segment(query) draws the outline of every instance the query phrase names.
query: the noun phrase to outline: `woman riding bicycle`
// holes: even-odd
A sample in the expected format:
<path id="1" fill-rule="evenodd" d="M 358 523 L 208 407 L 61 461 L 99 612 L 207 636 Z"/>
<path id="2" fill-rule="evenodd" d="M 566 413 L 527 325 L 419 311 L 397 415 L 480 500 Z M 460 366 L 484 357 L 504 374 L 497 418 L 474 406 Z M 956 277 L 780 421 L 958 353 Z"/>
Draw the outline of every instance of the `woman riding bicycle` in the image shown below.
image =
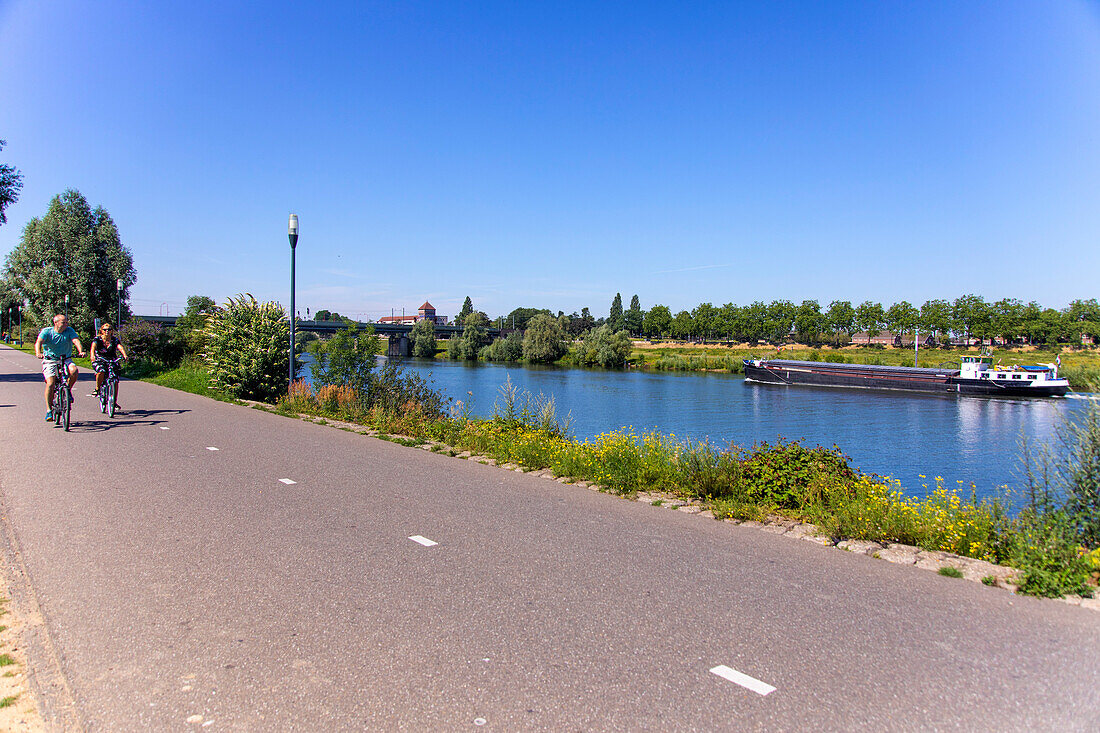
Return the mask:
<path id="1" fill-rule="evenodd" d="M 98 395 L 103 387 L 110 367 L 107 360 L 113 361 L 120 358 L 124 360 L 128 358 L 125 348 L 115 334 L 114 328 L 106 322 L 101 325 L 100 331 L 92 341 L 90 348 L 90 356 L 96 376 L 96 385 L 92 395 Z M 116 383 L 115 392 L 115 406 L 117 410 L 117 393 L 118 387 Z"/>
<path id="2" fill-rule="evenodd" d="M 53 327 L 47 327 L 40 332 L 35 344 L 35 353 L 38 358 L 43 359 L 43 375 L 46 381 L 45 396 L 47 407 L 46 420 L 50 422 L 53 418 L 52 403 L 53 395 L 65 375 L 62 372 L 62 364 L 71 357 L 74 345 L 79 356 L 84 356 L 84 351 L 77 333 L 68 324 L 67 316 L 58 313 L 53 319 Z M 70 392 L 78 377 L 78 368 L 69 360 L 67 364 L 68 378 L 67 385 Z"/>

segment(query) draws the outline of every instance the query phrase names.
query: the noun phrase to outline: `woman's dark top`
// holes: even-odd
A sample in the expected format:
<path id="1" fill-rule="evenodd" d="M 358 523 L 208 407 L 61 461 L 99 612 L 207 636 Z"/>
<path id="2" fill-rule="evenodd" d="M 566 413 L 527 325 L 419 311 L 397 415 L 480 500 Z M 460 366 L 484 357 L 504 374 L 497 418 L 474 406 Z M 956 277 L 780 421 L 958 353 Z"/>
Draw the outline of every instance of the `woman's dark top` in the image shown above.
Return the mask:
<path id="1" fill-rule="evenodd" d="M 113 360 L 118 358 L 118 347 L 121 341 L 116 337 L 112 337 L 108 346 L 100 336 L 96 336 L 92 342 L 95 347 L 97 357 L 99 357 Z"/>

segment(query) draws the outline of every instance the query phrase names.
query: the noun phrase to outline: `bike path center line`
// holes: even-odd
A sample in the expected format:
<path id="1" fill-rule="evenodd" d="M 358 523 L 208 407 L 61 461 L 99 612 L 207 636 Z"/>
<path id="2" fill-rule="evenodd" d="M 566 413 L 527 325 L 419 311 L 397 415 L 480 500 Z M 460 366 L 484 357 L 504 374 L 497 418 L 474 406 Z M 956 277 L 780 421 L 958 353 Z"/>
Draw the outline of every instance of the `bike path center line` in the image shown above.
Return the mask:
<path id="1" fill-rule="evenodd" d="M 165 426 L 159 426 L 161 430 L 169 430 L 169 427 Z"/>
<path id="2" fill-rule="evenodd" d="M 206 449 L 209 451 L 219 451 L 219 448 L 210 446 L 209 445 Z"/>
<path id="3" fill-rule="evenodd" d="M 278 481 L 287 485 L 293 485 L 297 483 L 297 482 L 288 478 L 282 478 Z"/>
<path id="4" fill-rule="evenodd" d="M 720 665 L 709 669 L 710 672 L 729 681 L 733 682 L 762 696 L 765 696 L 778 689 L 770 685 L 752 677 L 737 671 L 725 665 Z"/>
<path id="5" fill-rule="evenodd" d="M 438 544 L 438 543 L 419 535 L 415 535 L 407 538 L 413 541 L 426 547 L 434 546 Z"/>

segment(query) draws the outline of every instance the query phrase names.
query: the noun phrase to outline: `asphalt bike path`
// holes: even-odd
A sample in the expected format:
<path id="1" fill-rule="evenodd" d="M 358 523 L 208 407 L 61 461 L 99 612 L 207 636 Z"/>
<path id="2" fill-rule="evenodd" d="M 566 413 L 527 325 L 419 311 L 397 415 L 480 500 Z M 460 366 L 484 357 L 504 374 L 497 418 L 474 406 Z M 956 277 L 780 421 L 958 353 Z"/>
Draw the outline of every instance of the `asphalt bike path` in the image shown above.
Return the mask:
<path id="1" fill-rule="evenodd" d="M 0 347 L 0 486 L 9 573 L 14 567 L 17 608 L 41 620 L 28 652 L 49 720 L 59 727 L 92 730 L 452 730 L 456 729 L 763 730 L 1098 729 L 1100 723 L 1095 681 L 1100 678 L 1100 614 L 648 505 L 138 382 L 122 381 L 119 400 L 125 411 L 112 420 L 99 413 L 89 372 L 81 370 L 70 433 L 46 423 L 39 363 L 31 356 Z"/>

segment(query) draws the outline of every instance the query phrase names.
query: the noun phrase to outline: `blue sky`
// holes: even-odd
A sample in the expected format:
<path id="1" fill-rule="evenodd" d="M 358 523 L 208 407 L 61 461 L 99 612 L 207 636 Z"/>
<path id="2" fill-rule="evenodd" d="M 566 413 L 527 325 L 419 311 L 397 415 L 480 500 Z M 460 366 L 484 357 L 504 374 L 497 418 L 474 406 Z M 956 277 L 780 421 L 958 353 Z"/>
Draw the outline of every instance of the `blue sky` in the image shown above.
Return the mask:
<path id="1" fill-rule="evenodd" d="M 1082 2 L 453 3 L 240 3 L 52 2 L 0 0 L 0 138 L 8 140 L 0 159 L 23 170 L 26 186 L 0 232 L 0 253 L 11 251 L 30 217 L 43 215 L 51 197 L 72 186 L 111 212 L 136 260 L 135 311 L 177 312 L 191 293 L 224 299 L 241 291 L 288 303 L 287 213 L 301 217 L 297 305 L 372 318 L 429 300 L 444 314 L 456 313 L 466 295 L 493 317 L 523 305 L 604 315 L 616 291 L 677 310 L 698 304 L 785 299 L 915 301 L 975 292 L 991 300 L 1010 296 L 1058 307 L 1100 291 L 1100 5 Z"/>

